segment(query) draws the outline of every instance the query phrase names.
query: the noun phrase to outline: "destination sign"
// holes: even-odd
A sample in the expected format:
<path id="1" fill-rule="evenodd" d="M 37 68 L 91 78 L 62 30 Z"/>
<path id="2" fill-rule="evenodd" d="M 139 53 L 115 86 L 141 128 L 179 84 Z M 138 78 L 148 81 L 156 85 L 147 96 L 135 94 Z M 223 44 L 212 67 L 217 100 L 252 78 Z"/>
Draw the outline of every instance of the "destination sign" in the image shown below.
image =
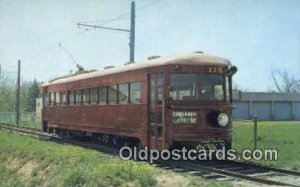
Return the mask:
<path id="1" fill-rule="evenodd" d="M 197 112 L 184 112 L 174 111 L 172 115 L 173 121 L 173 123 L 177 123 L 175 124 L 182 123 L 196 123 L 197 119 Z"/>

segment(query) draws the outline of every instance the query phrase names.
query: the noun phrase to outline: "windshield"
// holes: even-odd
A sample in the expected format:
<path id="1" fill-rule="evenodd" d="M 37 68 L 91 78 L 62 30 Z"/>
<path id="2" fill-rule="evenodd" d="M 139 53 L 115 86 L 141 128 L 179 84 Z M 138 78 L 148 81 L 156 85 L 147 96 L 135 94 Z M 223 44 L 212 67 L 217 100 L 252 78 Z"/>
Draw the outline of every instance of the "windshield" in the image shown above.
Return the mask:
<path id="1" fill-rule="evenodd" d="M 174 100 L 223 100 L 225 99 L 224 94 L 224 75 L 210 74 L 172 74 L 170 77 L 170 91 L 169 96 Z"/>
<path id="2" fill-rule="evenodd" d="M 193 100 L 198 98 L 198 75 L 196 74 L 172 74 L 170 78 L 170 83 L 171 87 L 170 92 L 170 97 L 171 97 L 176 100 L 186 100 L 191 99 Z"/>

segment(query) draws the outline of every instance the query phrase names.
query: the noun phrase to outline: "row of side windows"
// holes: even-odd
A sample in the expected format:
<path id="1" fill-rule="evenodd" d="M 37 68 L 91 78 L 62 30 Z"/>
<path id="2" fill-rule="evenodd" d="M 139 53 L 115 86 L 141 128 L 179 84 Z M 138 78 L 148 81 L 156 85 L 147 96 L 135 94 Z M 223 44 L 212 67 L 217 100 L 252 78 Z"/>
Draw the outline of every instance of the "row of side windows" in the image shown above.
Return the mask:
<path id="1" fill-rule="evenodd" d="M 45 102 L 47 106 L 71 105 L 83 105 L 96 104 L 125 103 L 141 103 L 141 82 L 134 82 L 132 83 L 121 84 L 102 86 L 94 88 L 75 90 L 64 92 L 55 92 L 49 93 L 45 95 Z"/>

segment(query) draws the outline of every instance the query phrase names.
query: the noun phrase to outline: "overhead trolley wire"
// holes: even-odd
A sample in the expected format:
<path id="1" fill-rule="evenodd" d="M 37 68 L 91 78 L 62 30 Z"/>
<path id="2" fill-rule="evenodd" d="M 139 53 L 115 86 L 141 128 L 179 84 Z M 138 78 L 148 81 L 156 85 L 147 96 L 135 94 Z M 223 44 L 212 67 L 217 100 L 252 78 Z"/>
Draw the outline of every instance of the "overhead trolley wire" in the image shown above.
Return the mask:
<path id="1" fill-rule="evenodd" d="M 101 22 L 103 23 L 100 23 L 100 26 L 116 21 L 127 19 L 130 19 L 130 12 L 126 12 L 128 13 L 124 13 L 120 15 L 110 19 L 99 20 L 91 21 L 79 22 L 85 24 L 89 23 Z M 140 7 L 136 9 L 136 12 L 140 10 L 145 9 L 158 3 L 162 1 L 163 0 L 156 0 L 152 2 Z"/>

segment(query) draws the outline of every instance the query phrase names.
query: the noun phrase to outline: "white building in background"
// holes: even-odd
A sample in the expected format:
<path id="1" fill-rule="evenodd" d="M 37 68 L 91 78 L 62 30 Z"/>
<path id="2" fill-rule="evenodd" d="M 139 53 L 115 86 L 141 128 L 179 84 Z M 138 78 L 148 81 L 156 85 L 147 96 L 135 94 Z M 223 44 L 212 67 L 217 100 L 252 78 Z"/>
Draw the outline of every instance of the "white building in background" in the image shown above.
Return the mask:
<path id="1" fill-rule="evenodd" d="M 42 106 L 43 103 L 41 102 L 43 102 L 42 99 L 43 98 L 37 98 L 36 101 L 36 114 L 37 116 L 41 116 Z"/>

